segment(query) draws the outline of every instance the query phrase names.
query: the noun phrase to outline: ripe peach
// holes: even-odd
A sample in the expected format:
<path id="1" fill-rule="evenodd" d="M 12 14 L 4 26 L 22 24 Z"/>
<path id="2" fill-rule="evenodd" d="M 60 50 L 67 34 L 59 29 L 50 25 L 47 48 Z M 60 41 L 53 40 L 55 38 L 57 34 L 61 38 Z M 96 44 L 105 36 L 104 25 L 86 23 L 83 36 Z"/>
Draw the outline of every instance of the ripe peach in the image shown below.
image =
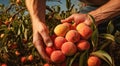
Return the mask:
<path id="1" fill-rule="evenodd" d="M 18 57 L 20 54 L 20 52 L 19 51 L 15 51 L 15 53 Z"/>
<path id="2" fill-rule="evenodd" d="M 63 37 L 59 36 L 55 38 L 54 43 L 56 49 L 61 49 L 62 44 L 66 42 L 67 40 Z"/>
<path id="3" fill-rule="evenodd" d="M 50 66 L 50 64 L 49 63 L 45 63 L 44 66 Z"/>
<path id="4" fill-rule="evenodd" d="M 87 39 L 91 36 L 93 31 L 92 30 L 89 26 L 84 23 L 81 23 L 77 25 L 76 30 L 79 32 L 83 39 Z"/>
<path id="5" fill-rule="evenodd" d="M 65 61 L 66 57 L 65 56 L 60 50 L 57 50 L 53 51 L 50 58 L 51 58 L 52 62 L 57 63 L 63 63 L 61 62 Z"/>
<path id="6" fill-rule="evenodd" d="M 75 30 L 71 30 L 67 32 L 65 37 L 67 41 L 73 42 L 74 43 L 80 40 L 80 34 Z"/>
<path id="7" fill-rule="evenodd" d="M 80 40 L 77 44 L 77 48 L 82 51 L 86 50 L 90 48 L 90 45 L 88 41 L 86 40 Z"/>
<path id="8" fill-rule="evenodd" d="M 31 61 L 33 60 L 33 55 L 32 54 L 28 56 L 28 60 Z"/>
<path id="9" fill-rule="evenodd" d="M 60 24 L 56 26 L 54 30 L 54 33 L 58 36 L 65 36 L 66 32 L 69 31 L 70 28 L 69 27 L 62 24 Z"/>
<path id="10" fill-rule="evenodd" d="M 71 42 L 66 42 L 62 45 L 61 49 L 62 53 L 66 55 L 67 56 L 71 56 L 76 53 L 77 49 L 75 44 Z"/>
<path id="11" fill-rule="evenodd" d="M 56 49 L 53 47 L 46 47 L 46 49 L 45 49 L 48 56 L 52 55 L 50 54 Z"/>
<path id="12" fill-rule="evenodd" d="M 21 57 L 21 62 L 24 63 L 26 62 L 27 58 L 25 57 Z"/>
<path id="13" fill-rule="evenodd" d="M 101 61 L 98 57 L 94 56 L 90 56 L 88 59 L 87 64 L 88 62 L 88 66 L 100 66 L 101 62 Z"/>
<path id="14" fill-rule="evenodd" d="M 68 23 L 64 22 L 66 23 L 61 23 L 64 25 L 70 28 L 71 29 L 72 24 Z"/>
<path id="15" fill-rule="evenodd" d="M 2 66 L 6 66 L 8 65 L 4 63 L 2 64 L 0 65 Z"/>

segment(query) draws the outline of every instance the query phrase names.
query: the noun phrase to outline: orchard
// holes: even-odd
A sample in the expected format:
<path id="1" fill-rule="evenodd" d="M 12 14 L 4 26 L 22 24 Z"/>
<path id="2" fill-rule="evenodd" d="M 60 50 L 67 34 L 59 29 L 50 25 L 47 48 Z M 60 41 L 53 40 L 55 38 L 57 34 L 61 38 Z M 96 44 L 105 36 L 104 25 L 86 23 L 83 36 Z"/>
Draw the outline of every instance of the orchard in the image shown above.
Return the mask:
<path id="1" fill-rule="evenodd" d="M 83 6 L 81 5 L 84 4 L 80 2 L 79 6 L 80 8 L 79 9 L 75 8 L 75 4 L 72 4 L 71 0 L 66 0 L 66 6 L 65 6 L 67 10 L 62 10 L 60 5 L 50 6 L 46 5 L 46 23 L 48 28 L 50 32 L 50 36 L 52 40 L 54 45 L 51 47 L 46 47 L 45 45 L 45 50 L 47 54 L 50 58 L 52 62 L 50 63 L 46 62 L 41 56 L 36 49 L 33 43 L 33 36 L 32 25 L 29 13 L 25 5 L 25 4 L 24 0 L 10 0 L 10 2 L 7 7 L 4 4 L 0 3 L 0 66 L 118 66 L 120 65 L 119 60 L 120 62 L 120 31 L 115 29 L 115 27 L 113 24 L 112 20 L 110 20 L 105 29 L 107 30 L 103 32 L 100 32 L 99 30 L 100 28 L 95 25 L 95 21 L 93 17 L 90 15 L 89 15 L 92 21 L 92 25 L 90 26 L 85 25 L 87 24 L 81 23 L 80 23 L 76 26 L 74 26 L 74 22 L 66 23 L 61 23 L 61 19 L 64 19 L 74 13 L 79 13 Z M 48 0 L 47 0 L 48 2 L 50 1 Z"/>

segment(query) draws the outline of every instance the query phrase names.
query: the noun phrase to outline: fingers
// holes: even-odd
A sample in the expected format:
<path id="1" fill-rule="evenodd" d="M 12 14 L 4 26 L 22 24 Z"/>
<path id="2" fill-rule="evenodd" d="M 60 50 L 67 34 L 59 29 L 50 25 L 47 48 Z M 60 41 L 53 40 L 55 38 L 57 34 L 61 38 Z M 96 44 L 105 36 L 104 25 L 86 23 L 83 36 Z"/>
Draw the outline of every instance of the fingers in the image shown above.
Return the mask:
<path id="1" fill-rule="evenodd" d="M 73 15 L 72 15 L 67 18 L 63 20 L 61 20 L 62 23 L 67 22 L 72 22 L 74 19 Z"/>
<path id="2" fill-rule="evenodd" d="M 49 32 L 46 26 L 43 24 L 43 29 L 42 26 L 40 31 L 41 32 L 39 32 L 44 42 L 47 47 L 51 47 L 53 44 L 51 39 L 49 35 Z"/>
<path id="3" fill-rule="evenodd" d="M 51 62 L 50 58 L 48 57 L 45 51 L 43 43 L 41 40 L 42 39 L 39 39 L 35 41 L 34 44 L 35 46 L 42 58 L 48 62 Z"/>

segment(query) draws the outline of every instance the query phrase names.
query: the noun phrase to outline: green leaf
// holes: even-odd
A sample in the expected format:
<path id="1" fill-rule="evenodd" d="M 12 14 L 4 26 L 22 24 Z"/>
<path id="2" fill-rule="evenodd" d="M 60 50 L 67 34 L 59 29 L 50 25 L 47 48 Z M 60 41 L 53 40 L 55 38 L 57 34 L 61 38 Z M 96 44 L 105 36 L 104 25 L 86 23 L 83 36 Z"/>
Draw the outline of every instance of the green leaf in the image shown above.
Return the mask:
<path id="1" fill-rule="evenodd" d="M 93 33 L 91 37 L 91 39 L 93 47 L 96 47 L 98 43 L 98 30 L 96 29 Z"/>
<path id="2" fill-rule="evenodd" d="M 88 51 L 86 51 L 80 55 L 79 64 L 79 66 L 86 66 L 87 62 L 86 61 L 88 57 Z"/>
<path id="3" fill-rule="evenodd" d="M 80 52 L 79 52 L 75 54 L 74 57 L 71 58 L 68 66 L 72 66 L 72 64 L 76 58 L 80 55 Z"/>
<path id="4" fill-rule="evenodd" d="M 106 52 L 102 50 L 99 50 L 95 52 L 90 53 L 92 54 L 90 55 L 94 55 L 98 57 L 99 57 L 105 61 L 111 66 L 115 65 L 114 64 L 110 55 Z"/>
<path id="5" fill-rule="evenodd" d="M 111 20 L 108 24 L 107 29 L 107 33 L 111 33 L 110 34 L 114 31 L 114 27 L 112 23 L 112 22 Z"/>
<path id="6" fill-rule="evenodd" d="M 115 37 L 113 35 L 109 34 L 100 34 L 100 37 L 103 38 L 108 39 L 114 41 L 115 41 Z"/>

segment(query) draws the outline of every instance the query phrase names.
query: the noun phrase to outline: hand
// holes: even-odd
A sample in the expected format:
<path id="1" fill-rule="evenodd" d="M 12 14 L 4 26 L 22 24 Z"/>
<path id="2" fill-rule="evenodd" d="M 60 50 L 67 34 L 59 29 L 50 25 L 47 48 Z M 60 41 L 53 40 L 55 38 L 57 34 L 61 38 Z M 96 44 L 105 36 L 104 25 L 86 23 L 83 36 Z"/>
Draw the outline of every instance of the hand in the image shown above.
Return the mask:
<path id="1" fill-rule="evenodd" d="M 66 22 L 70 22 L 74 21 L 74 26 L 76 26 L 80 23 L 83 22 L 89 26 L 91 25 L 91 21 L 89 16 L 86 14 L 73 14 L 67 18 L 63 20 L 61 20 L 62 23 Z"/>
<path id="2" fill-rule="evenodd" d="M 42 57 L 44 59 L 49 62 L 51 62 L 51 61 L 47 55 L 45 51 L 45 44 L 47 47 L 51 47 L 52 46 L 52 42 L 49 36 L 49 32 L 45 24 L 44 23 L 39 21 L 40 20 L 35 19 L 33 20 L 34 24 L 33 22 L 33 42 L 36 48 Z M 36 22 L 34 22 L 34 21 L 35 21 Z"/>

